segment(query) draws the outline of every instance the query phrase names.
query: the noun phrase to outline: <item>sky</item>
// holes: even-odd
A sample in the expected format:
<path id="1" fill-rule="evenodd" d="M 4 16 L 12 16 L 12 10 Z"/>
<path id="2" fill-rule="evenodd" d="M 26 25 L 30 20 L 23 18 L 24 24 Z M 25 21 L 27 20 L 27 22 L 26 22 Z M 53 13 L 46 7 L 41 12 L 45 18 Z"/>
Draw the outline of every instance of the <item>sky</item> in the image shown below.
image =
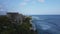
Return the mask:
<path id="1" fill-rule="evenodd" d="M 60 15 L 60 0 L 0 0 L 0 9 L 1 7 L 0 11 L 5 11 L 12 12 L 16 12 L 21 13 L 27 15 L 51 15 L 49 14 L 54 15 Z"/>

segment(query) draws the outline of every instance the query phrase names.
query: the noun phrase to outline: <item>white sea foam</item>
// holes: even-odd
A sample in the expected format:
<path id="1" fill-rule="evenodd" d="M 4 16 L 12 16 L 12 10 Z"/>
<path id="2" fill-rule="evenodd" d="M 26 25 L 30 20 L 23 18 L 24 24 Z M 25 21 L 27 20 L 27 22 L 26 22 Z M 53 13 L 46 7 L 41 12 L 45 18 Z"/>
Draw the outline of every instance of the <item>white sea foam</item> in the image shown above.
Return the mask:
<path id="1" fill-rule="evenodd" d="M 36 16 L 32 16 L 32 20 L 45 20 L 41 18 Z"/>
<path id="2" fill-rule="evenodd" d="M 51 28 L 51 26 L 43 24 L 41 24 L 43 30 L 47 30 L 47 29 Z"/>

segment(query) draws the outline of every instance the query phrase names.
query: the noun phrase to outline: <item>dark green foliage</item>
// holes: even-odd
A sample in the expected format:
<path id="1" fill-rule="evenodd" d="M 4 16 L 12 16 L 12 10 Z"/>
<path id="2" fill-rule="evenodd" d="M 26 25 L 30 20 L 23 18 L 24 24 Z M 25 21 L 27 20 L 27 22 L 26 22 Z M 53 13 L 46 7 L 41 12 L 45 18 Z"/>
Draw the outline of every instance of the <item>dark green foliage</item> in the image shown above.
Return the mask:
<path id="1" fill-rule="evenodd" d="M 32 27 L 32 25 L 30 23 L 31 17 L 26 17 L 24 21 L 23 19 L 23 23 L 19 25 L 15 23 L 13 23 L 9 20 L 7 16 L 0 16 L 0 34 L 31 34 L 30 27 Z"/>
<path id="2" fill-rule="evenodd" d="M 14 24 L 9 21 L 8 17 L 4 16 L 0 16 L 0 34 L 8 34 L 14 31 Z"/>

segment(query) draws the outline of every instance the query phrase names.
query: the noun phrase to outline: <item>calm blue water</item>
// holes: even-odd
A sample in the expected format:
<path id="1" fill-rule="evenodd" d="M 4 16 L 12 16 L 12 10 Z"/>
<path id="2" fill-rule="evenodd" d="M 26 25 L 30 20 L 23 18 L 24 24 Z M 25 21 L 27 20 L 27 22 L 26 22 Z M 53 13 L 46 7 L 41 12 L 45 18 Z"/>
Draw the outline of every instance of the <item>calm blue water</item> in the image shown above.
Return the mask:
<path id="1" fill-rule="evenodd" d="M 33 28 L 36 29 L 37 29 L 38 33 L 39 34 L 60 34 L 60 15 L 32 15 Z"/>

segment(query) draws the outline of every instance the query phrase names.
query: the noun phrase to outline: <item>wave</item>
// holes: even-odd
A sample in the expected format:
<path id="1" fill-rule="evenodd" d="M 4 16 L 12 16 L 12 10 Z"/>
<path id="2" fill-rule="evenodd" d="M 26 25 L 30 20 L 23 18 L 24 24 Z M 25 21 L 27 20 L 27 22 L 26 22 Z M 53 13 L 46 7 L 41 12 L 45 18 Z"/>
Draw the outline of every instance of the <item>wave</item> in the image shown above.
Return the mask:
<path id="1" fill-rule="evenodd" d="M 32 20 L 46 20 L 41 18 L 36 16 L 32 16 Z"/>

